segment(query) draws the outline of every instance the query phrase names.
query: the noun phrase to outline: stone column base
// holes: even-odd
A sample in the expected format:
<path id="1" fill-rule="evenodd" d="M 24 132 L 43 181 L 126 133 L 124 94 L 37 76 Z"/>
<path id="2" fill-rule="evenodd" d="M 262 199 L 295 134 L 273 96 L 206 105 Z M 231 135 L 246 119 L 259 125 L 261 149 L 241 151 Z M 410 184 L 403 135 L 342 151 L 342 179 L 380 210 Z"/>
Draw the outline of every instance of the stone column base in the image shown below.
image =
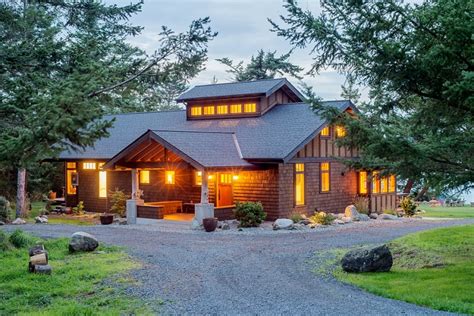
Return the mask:
<path id="1" fill-rule="evenodd" d="M 203 219 L 205 218 L 214 217 L 214 204 L 212 203 L 198 203 L 200 204 L 195 204 L 195 215 L 194 220 L 198 225 L 202 225 Z"/>
<path id="2" fill-rule="evenodd" d="M 144 200 L 138 199 L 130 199 L 126 201 L 126 211 L 127 223 L 130 224 L 136 224 L 137 220 L 137 206 L 142 205 L 144 204 Z"/>

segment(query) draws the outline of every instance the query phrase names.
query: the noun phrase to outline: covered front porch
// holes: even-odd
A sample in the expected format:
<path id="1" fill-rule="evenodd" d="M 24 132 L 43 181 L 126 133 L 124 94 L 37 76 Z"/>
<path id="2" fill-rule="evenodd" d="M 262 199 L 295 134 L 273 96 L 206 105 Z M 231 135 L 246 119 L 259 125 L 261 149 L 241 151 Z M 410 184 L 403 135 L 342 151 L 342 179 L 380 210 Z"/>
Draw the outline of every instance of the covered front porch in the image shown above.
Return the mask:
<path id="1" fill-rule="evenodd" d="M 148 131 L 124 149 L 104 165 L 104 169 L 111 170 L 129 170 L 131 174 L 131 199 L 127 201 L 127 216 L 129 223 L 138 223 L 137 219 L 188 221 L 195 219 L 200 223 L 204 217 L 216 217 L 221 220 L 233 218 L 234 205 L 234 185 L 239 179 L 239 173 L 252 165 L 239 158 L 233 134 L 229 133 L 209 133 L 169 131 Z M 233 163 L 228 167 L 229 156 Z M 211 139 L 210 143 L 203 139 Z"/>

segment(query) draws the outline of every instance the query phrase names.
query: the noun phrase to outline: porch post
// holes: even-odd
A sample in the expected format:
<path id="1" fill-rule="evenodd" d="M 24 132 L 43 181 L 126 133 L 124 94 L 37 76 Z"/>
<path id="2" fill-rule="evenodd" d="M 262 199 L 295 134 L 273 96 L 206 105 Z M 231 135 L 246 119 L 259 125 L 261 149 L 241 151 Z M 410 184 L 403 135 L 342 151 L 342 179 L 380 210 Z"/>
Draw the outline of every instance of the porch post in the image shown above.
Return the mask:
<path id="1" fill-rule="evenodd" d="M 126 210 L 127 220 L 128 224 L 136 224 L 137 222 L 137 207 L 144 204 L 144 201 L 140 199 L 140 196 L 138 196 L 139 184 L 139 175 L 138 170 L 135 168 L 131 170 L 131 178 L 132 194 L 131 199 L 127 200 L 126 205 Z"/>
<path id="2" fill-rule="evenodd" d="M 202 176 L 201 191 L 201 203 L 195 204 L 195 216 L 192 224 L 194 228 L 200 229 L 204 218 L 214 217 L 214 204 L 209 203 L 209 195 L 208 178 L 208 174 L 203 168 L 201 171 Z"/>

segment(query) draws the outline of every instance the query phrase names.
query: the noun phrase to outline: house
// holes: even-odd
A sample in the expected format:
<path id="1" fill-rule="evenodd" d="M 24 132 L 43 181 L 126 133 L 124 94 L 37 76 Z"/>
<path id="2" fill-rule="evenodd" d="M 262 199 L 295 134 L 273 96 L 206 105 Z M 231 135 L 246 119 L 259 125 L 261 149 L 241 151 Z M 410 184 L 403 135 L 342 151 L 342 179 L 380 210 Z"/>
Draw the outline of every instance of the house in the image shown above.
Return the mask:
<path id="1" fill-rule="evenodd" d="M 186 110 L 162 112 L 124 114 L 105 117 L 115 120 L 109 136 L 96 142 L 95 146 L 80 152 L 63 152 L 59 158 L 65 162 L 66 204 L 73 207 L 82 200 L 87 211 L 105 212 L 110 208 L 110 191 L 119 189 L 136 198 L 142 190 L 144 202 L 137 205 L 138 217 L 161 218 L 175 212 L 193 212 L 197 204 L 212 202 L 215 216 L 221 219 L 232 218 L 235 202 L 260 201 L 263 205 L 269 220 L 287 216 L 294 212 L 310 214 L 316 211 L 342 212 L 358 196 L 367 197 L 372 212 L 396 208 L 396 176 L 380 177 L 374 172 L 349 170 L 338 158 L 358 159 L 358 151 L 336 146 L 335 139 L 346 135 L 343 127 L 331 126 L 315 114 L 303 100 L 301 93 L 286 79 L 265 80 L 195 86 L 177 99 L 186 105 Z M 355 115 L 357 110 L 349 100 L 323 102 L 324 104 Z"/>

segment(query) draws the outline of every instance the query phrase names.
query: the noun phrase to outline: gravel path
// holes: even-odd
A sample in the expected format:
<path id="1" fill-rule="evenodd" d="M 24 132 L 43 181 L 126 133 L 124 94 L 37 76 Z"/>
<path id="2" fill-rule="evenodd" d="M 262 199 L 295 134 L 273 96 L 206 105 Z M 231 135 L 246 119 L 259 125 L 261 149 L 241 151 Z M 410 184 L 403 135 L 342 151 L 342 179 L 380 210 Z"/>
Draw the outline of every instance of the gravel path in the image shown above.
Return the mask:
<path id="1" fill-rule="evenodd" d="M 429 221 L 425 220 L 407 220 L 403 221 L 373 221 L 308 232 L 271 232 L 261 233 L 237 232 L 224 232 L 210 233 L 191 231 L 178 223 L 174 233 L 168 224 L 165 229 L 131 226 L 101 226 L 81 227 L 66 225 L 23 225 L 23 229 L 43 237 L 69 236 L 76 231 L 85 231 L 96 235 L 101 241 L 126 247 L 129 253 L 145 262 L 144 268 L 133 273 L 142 285 L 129 289 L 130 293 L 149 301 L 163 314 L 181 315 L 185 314 L 228 315 L 242 314 L 251 315 L 418 315 L 445 314 L 410 304 L 378 297 L 337 281 L 312 274 L 309 260 L 329 249 L 384 242 L 412 232 L 438 227 L 465 224 L 474 224 L 474 220 Z M 13 230 L 13 226 L 7 226 L 6 230 Z"/>

